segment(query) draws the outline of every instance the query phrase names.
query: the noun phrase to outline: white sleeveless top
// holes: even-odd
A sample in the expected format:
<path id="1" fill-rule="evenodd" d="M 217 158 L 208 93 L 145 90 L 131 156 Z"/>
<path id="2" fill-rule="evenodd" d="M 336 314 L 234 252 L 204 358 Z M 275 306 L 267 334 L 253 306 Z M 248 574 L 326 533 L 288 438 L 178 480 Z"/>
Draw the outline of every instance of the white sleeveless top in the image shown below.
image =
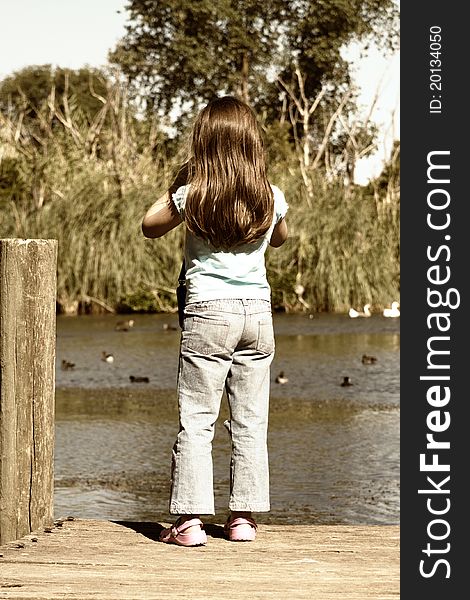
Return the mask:
<path id="1" fill-rule="evenodd" d="M 288 205 L 282 190 L 271 184 L 274 196 L 274 217 L 269 229 L 263 237 L 259 238 L 256 242 L 239 246 L 230 251 L 224 251 L 216 249 L 207 242 L 186 230 L 185 253 L 187 295 L 186 299 L 187 303 L 211 300 L 232 298 L 241 299 L 261 299 L 270 300 L 271 292 L 269 284 L 267 280 L 264 255 L 275 226 L 287 213 Z M 184 208 L 189 185 L 178 188 L 171 198 L 180 216 L 184 221 Z"/>

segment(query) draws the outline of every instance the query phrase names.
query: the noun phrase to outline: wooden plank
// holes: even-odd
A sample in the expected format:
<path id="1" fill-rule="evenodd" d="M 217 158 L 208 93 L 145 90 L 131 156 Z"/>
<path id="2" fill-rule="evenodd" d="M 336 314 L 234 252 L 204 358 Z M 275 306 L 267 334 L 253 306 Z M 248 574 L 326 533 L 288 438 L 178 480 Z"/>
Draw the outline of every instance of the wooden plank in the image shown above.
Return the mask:
<path id="1" fill-rule="evenodd" d="M 0 547 L 0 599 L 39 599 L 144 600 L 161 598 L 222 599 L 302 599 L 337 600 L 342 597 L 351 600 L 390 600 L 399 598 L 399 526 L 314 526 L 260 525 L 256 541 L 251 543 L 232 543 L 222 538 L 222 526 L 207 525 L 208 541 L 206 547 L 184 548 L 157 542 L 161 525 L 154 523 L 117 523 L 89 520 L 75 520 L 53 529 L 52 533 L 39 533 L 37 543 L 26 537 L 22 548 Z"/>
<path id="2" fill-rule="evenodd" d="M 54 389 L 55 375 L 55 313 L 57 240 L 31 240 L 7 239 L 0 241 L 0 543 L 17 538 L 41 526 L 52 523 L 53 504 Z"/>
<path id="3" fill-rule="evenodd" d="M 31 367 L 33 387 L 32 402 L 32 440 L 30 508 L 30 531 L 53 522 L 54 475 L 53 465 L 55 421 L 55 357 L 56 335 L 56 302 L 57 240 L 48 240 L 33 246 L 30 250 L 31 261 L 29 266 L 30 274 L 27 295 L 29 306 L 28 314 L 31 319 L 32 335 L 28 338 L 31 342 Z"/>
<path id="4" fill-rule="evenodd" d="M 14 380 L 13 384 L 16 409 L 16 423 L 15 454 L 14 460 L 16 464 L 14 475 L 16 482 L 15 487 L 6 488 L 4 496 L 8 495 L 8 501 L 16 504 L 16 538 L 31 531 L 29 509 L 31 471 L 32 439 L 32 419 L 33 389 L 31 357 L 31 338 L 28 320 L 29 312 L 28 293 L 30 285 L 28 281 L 28 269 L 30 261 L 28 255 L 28 244 L 18 244 L 16 240 L 2 242 L 8 249 L 8 261 L 11 265 L 9 287 L 13 295 L 12 299 L 2 295 L 2 302 L 14 303 L 15 309 L 15 320 L 12 324 L 13 329 L 12 336 L 15 346 Z"/>
<path id="5" fill-rule="evenodd" d="M 17 471 L 16 434 L 17 429 L 16 392 L 16 309 L 18 302 L 18 284 L 14 284 L 18 279 L 16 264 L 10 257 L 10 245 L 1 240 L 0 245 L 0 543 L 22 536 L 17 534 L 16 519 L 16 509 L 18 498 L 16 475 Z"/>

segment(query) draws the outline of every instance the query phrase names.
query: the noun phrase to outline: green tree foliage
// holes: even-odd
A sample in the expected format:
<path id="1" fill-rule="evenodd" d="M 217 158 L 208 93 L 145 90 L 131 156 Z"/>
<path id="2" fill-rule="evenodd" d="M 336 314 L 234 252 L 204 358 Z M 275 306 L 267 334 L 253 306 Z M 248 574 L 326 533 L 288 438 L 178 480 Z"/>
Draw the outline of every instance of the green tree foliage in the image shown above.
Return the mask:
<path id="1" fill-rule="evenodd" d="M 281 21 L 282 11 L 277 3 L 252 0 L 222 0 L 215 2 L 208 0 L 161 0 L 157 2 L 142 0 L 131 0 L 127 6 L 130 16 L 127 33 L 110 56 L 111 61 L 118 64 L 129 78 L 152 104 L 168 112 L 176 103 L 187 102 L 193 105 L 206 101 L 222 90 L 239 95 L 247 100 L 249 82 L 255 81 L 257 72 L 266 70 L 269 65 L 269 58 L 273 50 L 272 42 Z"/>
<path id="2" fill-rule="evenodd" d="M 335 87 L 348 81 L 347 64 L 341 59 L 340 50 L 349 41 L 377 37 L 379 30 L 382 40 L 393 46 L 397 42 L 398 14 L 394 0 L 265 0 L 221 0 L 215 3 L 210 0 L 130 0 L 127 6 L 130 16 L 127 33 L 110 56 L 110 60 L 119 65 L 132 82 L 159 108 L 166 112 L 173 106 L 185 101 L 192 105 L 209 100 L 218 92 L 233 93 L 257 106 L 276 111 L 279 100 L 279 88 L 276 84 L 277 75 L 292 84 L 296 79 L 295 68 L 299 67 L 304 79 L 304 91 L 309 99 L 314 98 L 323 84 L 334 81 Z"/>
<path id="3" fill-rule="evenodd" d="M 302 0 L 291 2 L 287 16 L 288 21 L 286 37 L 289 54 L 305 76 L 304 90 L 307 97 L 315 97 L 323 83 L 330 83 L 336 87 L 349 82 L 348 64 L 341 57 L 341 49 L 350 42 L 372 40 L 383 46 L 387 44 L 393 48 L 397 45 L 398 15 L 395 3 L 391 0 Z M 288 60 L 282 76 L 288 78 L 292 76 L 292 61 Z"/>

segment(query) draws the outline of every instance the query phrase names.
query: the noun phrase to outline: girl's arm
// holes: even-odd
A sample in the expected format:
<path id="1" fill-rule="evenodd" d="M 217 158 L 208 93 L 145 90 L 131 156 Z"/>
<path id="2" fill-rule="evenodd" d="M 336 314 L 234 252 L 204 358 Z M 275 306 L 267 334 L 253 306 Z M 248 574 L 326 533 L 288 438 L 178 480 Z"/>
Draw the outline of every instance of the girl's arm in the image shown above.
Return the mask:
<path id="1" fill-rule="evenodd" d="M 286 222 L 283 217 L 276 225 L 273 230 L 269 244 L 273 247 L 280 247 L 286 240 L 288 236 L 288 231 Z"/>
<path id="2" fill-rule="evenodd" d="M 171 200 L 171 194 L 175 192 L 177 188 L 171 188 L 153 204 L 144 216 L 142 223 L 142 231 L 145 237 L 150 238 L 157 238 L 162 236 L 182 222 L 182 220 Z"/>
<path id="3" fill-rule="evenodd" d="M 162 236 L 181 223 L 182 220 L 171 198 L 178 188 L 186 184 L 188 171 L 185 164 L 178 174 L 175 180 L 168 190 L 149 208 L 142 221 L 142 231 L 145 237 L 152 238 L 157 238 Z"/>

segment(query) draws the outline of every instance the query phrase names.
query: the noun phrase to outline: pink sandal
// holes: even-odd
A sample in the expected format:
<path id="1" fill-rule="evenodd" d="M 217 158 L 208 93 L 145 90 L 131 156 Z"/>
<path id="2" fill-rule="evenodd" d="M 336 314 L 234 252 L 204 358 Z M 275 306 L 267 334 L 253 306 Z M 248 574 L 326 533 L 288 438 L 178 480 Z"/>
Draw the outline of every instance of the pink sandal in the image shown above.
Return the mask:
<path id="1" fill-rule="evenodd" d="M 203 525 L 202 521 L 198 517 L 184 521 L 183 523 L 179 523 L 179 518 L 172 527 L 163 529 L 159 536 L 159 540 L 165 543 L 171 543 L 183 546 L 196 546 L 205 545 L 207 541 L 207 537 L 205 531 L 202 529 Z M 187 529 L 197 525 L 201 526 L 199 530 L 184 533 Z"/>
<path id="2" fill-rule="evenodd" d="M 253 519 L 249 518 L 238 517 L 236 518 L 227 520 L 224 526 L 224 530 L 230 541 L 254 541 L 256 536 L 257 525 Z"/>

